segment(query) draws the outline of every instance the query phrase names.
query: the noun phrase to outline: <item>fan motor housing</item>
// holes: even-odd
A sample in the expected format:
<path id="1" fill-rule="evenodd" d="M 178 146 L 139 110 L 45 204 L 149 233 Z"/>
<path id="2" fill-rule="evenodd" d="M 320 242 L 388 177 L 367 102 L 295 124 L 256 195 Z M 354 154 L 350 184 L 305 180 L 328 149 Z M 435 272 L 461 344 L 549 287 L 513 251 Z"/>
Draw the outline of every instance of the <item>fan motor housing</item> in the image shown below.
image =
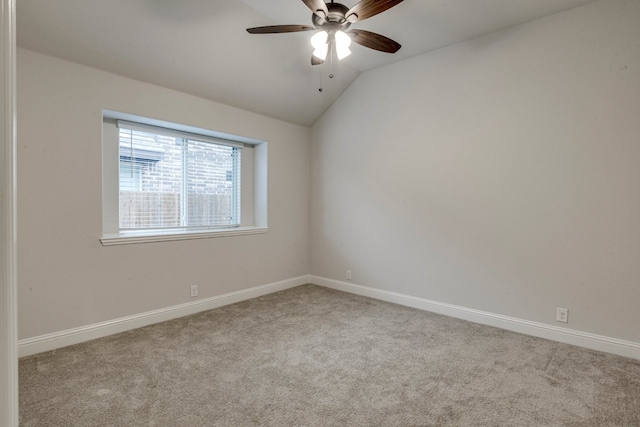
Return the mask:
<path id="1" fill-rule="evenodd" d="M 352 24 L 346 20 L 346 14 L 349 10 L 349 8 L 342 4 L 338 3 L 327 3 L 328 14 L 326 21 L 315 14 L 312 15 L 312 22 L 315 27 L 327 30 L 345 30 Z"/>

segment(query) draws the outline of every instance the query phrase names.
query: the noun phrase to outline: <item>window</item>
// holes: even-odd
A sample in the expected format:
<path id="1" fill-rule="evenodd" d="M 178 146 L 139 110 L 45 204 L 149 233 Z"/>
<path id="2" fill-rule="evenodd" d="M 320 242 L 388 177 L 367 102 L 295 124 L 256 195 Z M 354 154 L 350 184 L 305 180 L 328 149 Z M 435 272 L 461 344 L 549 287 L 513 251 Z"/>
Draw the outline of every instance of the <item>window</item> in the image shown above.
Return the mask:
<path id="1" fill-rule="evenodd" d="M 154 229 L 234 227 L 240 226 L 241 153 L 242 145 L 216 142 L 201 136 L 176 135 L 165 130 L 150 128 L 124 122 L 118 122 L 119 134 L 119 231 Z M 147 153 L 153 153 L 151 159 Z"/>
<path id="2" fill-rule="evenodd" d="M 123 120 L 124 114 L 112 113 L 115 117 L 105 114 L 103 126 L 103 245 L 208 237 L 266 231 L 266 144 L 257 141 L 253 143 L 212 136 L 209 130 L 202 134 L 192 132 L 198 129 L 161 122 L 164 126 Z"/>

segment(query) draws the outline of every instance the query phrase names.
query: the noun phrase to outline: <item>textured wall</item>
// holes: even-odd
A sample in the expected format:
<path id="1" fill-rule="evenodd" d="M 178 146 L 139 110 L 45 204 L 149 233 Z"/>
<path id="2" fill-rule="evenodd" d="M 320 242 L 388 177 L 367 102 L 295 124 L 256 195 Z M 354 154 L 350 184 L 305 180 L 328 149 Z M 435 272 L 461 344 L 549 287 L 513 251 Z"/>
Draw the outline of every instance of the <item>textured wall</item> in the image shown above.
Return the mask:
<path id="1" fill-rule="evenodd" d="M 640 342 L 640 119 L 640 1 L 604 0 L 362 74 L 312 129 L 312 274 L 344 281 L 346 269 L 352 269 L 354 283 L 534 321 L 563 325 L 555 322 L 555 307 L 569 307 L 569 328 Z"/>
<path id="2" fill-rule="evenodd" d="M 310 132 L 308 128 L 290 124 L 209 101 L 24 50 L 18 50 L 19 178 L 18 212 L 19 220 L 19 337 L 23 339 L 189 302 L 189 285 L 198 284 L 200 299 L 309 274 L 309 170 Z M 98 240 L 102 232 L 102 155 L 102 108 L 268 141 L 269 230 L 268 234 L 108 247 L 103 247 Z"/>

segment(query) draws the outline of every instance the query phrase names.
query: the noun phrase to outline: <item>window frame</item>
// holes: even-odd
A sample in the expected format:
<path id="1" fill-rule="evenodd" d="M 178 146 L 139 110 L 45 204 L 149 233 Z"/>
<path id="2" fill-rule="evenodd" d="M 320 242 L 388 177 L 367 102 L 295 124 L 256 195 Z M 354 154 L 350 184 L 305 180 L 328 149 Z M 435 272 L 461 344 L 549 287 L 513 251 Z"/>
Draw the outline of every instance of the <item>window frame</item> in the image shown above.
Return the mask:
<path id="1" fill-rule="evenodd" d="M 185 240 L 267 233 L 267 142 L 213 131 L 205 129 L 116 112 L 109 110 L 103 110 L 102 172 L 103 182 L 102 190 L 103 194 L 103 231 L 100 241 L 103 246 L 181 240 Z M 242 145 L 241 168 L 241 197 L 240 226 L 212 228 L 187 228 L 140 230 L 120 230 L 118 217 L 119 213 L 119 140 L 117 124 L 119 120 L 133 123 L 145 127 L 161 128 L 180 134 L 188 134 L 216 140 L 229 141 L 229 145 Z"/>

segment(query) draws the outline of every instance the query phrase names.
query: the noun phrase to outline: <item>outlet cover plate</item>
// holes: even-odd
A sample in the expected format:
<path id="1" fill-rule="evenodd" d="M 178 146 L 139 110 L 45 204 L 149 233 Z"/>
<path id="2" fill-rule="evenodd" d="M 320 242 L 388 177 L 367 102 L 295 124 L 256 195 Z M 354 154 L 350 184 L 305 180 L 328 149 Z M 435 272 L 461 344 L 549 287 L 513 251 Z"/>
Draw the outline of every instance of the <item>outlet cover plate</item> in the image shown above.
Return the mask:
<path id="1" fill-rule="evenodd" d="M 557 310 L 556 316 L 556 320 L 559 322 L 568 323 L 568 309 L 558 307 Z"/>

